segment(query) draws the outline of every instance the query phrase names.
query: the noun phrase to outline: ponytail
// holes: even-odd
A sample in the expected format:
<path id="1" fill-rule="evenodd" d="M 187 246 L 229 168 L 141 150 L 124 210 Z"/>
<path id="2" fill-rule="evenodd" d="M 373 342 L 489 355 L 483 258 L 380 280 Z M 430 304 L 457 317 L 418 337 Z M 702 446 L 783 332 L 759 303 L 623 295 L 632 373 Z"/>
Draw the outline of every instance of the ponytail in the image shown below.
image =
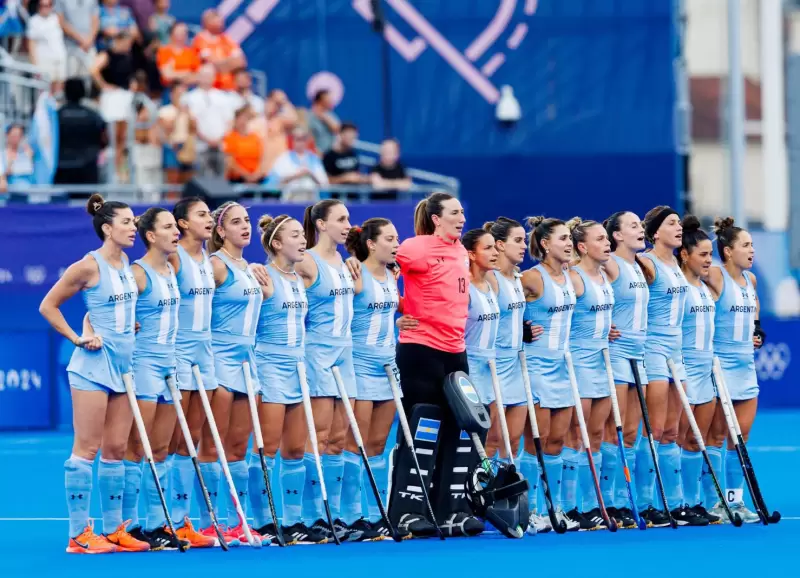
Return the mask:
<path id="1" fill-rule="evenodd" d="M 303 226 L 307 244 L 307 249 L 314 247 L 317 242 L 317 231 L 316 222 L 319 220 L 326 220 L 332 207 L 337 205 L 344 204 L 339 199 L 325 199 L 307 207 L 304 212 L 303 222 Z"/>

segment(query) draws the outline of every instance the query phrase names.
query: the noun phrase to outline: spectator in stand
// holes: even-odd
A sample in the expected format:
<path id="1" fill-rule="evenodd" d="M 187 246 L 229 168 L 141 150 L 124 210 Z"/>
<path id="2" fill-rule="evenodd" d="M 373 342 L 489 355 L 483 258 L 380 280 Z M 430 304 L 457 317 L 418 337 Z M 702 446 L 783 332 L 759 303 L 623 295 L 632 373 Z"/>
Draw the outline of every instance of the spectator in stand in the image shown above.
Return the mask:
<path id="1" fill-rule="evenodd" d="M 17 187 L 35 184 L 34 179 L 33 152 L 31 148 L 24 138 L 24 130 L 22 126 L 14 124 L 10 126 L 7 131 L 6 138 L 6 147 L 4 153 L 4 163 L 8 184 Z"/>
<path id="2" fill-rule="evenodd" d="M 233 104 L 230 95 L 214 87 L 215 71 L 214 66 L 210 64 L 205 64 L 200 67 L 197 76 L 197 87 L 184 95 L 181 102 L 186 105 L 197 127 L 198 143 L 197 141 L 198 170 L 202 175 L 222 176 L 224 172 L 224 157 L 220 149 L 222 140 L 230 130 L 232 125 L 234 114 Z"/>
<path id="3" fill-rule="evenodd" d="M 298 119 L 297 112 L 282 90 L 274 89 L 268 96 L 265 106 L 265 115 L 254 118 L 251 122 L 252 130 L 260 136 L 264 144 L 264 167 L 267 174 L 271 171 L 276 159 L 282 154 L 288 150 L 288 134 L 296 126 Z"/>
<path id="4" fill-rule="evenodd" d="M 412 180 L 407 175 L 405 167 L 399 160 L 400 152 L 398 140 L 389 138 L 381 143 L 379 163 L 371 168 L 370 175 L 371 184 L 378 192 L 373 194 L 374 199 L 396 200 L 398 191 L 408 190 L 412 185 Z"/>
<path id="5" fill-rule="evenodd" d="M 360 172 L 360 163 L 356 152 L 353 146 L 358 136 L 358 130 L 355 124 L 345 121 L 341 126 L 340 132 L 333 147 L 323 155 L 323 164 L 331 184 L 364 184 L 369 182 L 369 177 Z"/>
<path id="6" fill-rule="evenodd" d="M 292 132 L 293 149 L 286 152 L 276 159 L 269 178 L 268 184 L 278 187 L 282 189 L 282 200 L 296 202 L 305 201 L 312 202 L 318 199 L 319 188 L 328 185 L 328 179 L 321 161 L 316 155 L 307 150 L 308 133 L 305 129 L 298 126 Z"/>
<path id="7" fill-rule="evenodd" d="M 55 184 L 98 184 L 98 157 L 107 143 L 106 124 L 97 112 L 81 104 L 82 99 L 86 96 L 85 84 L 81 78 L 68 78 L 65 84 L 65 93 L 66 103 L 58 111 L 59 142 L 57 170 L 55 176 Z"/>
<path id="8" fill-rule="evenodd" d="M 96 55 L 95 44 L 100 26 L 99 11 L 97 0 L 56 0 L 55 6 L 64 35 L 67 52 L 67 77 L 89 77 Z"/>
<path id="9" fill-rule="evenodd" d="M 7 193 L 8 187 L 8 183 L 5 175 L 4 168 L 0 162 L 0 194 L 4 194 Z"/>
<path id="10" fill-rule="evenodd" d="M 28 51 L 31 63 L 39 67 L 52 83 L 51 88 L 53 94 L 59 94 L 63 88 L 63 83 L 66 78 L 67 55 L 63 32 L 58 17 L 52 9 L 54 0 L 40 0 L 37 13 L 30 18 L 27 25 Z"/>
<path id="11" fill-rule="evenodd" d="M 233 71 L 247 67 L 246 57 L 238 44 L 224 33 L 224 20 L 215 9 L 207 9 L 202 16 L 202 24 L 203 28 L 195 37 L 192 45 L 203 62 L 212 64 L 217 71 L 214 86 L 219 89 L 233 92 L 236 88 Z"/>
<path id="12" fill-rule="evenodd" d="M 135 161 L 134 165 L 136 173 L 134 182 L 141 186 L 148 187 L 153 195 L 153 201 L 156 202 L 161 199 L 155 187 L 162 184 L 163 178 L 163 157 L 157 124 L 150 122 L 151 118 L 150 110 L 140 103 L 136 106 L 137 122 L 141 127 L 150 124 L 150 128 L 136 128 L 135 133 L 135 139 L 132 154 Z"/>
<path id="13" fill-rule="evenodd" d="M 331 96 L 328 90 L 320 90 L 315 95 L 308 121 L 309 129 L 314 139 L 318 153 L 322 155 L 332 148 L 335 138 L 339 134 L 340 128 L 340 121 L 333 111 L 333 105 Z"/>
<path id="14" fill-rule="evenodd" d="M 171 39 L 171 32 L 176 22 L 176 18 L 169 13 L 170 4 L 170 0 L 155 0 L 154 6 L 155 10 L 149 19 L 148 26 L 149 31 L 153 34 L 162 46 L 169 44 Z"/>
<path id="15" fill-rule="evenodd" d="M 166 171 L 166 179 L 169 184 L 185 184 L 191 177 L 196 159 L 196 124 L 192 118 L 182 96 L 186 93 L 186 85 L 177 80 L 172 86 L 170 96 L 170 103 L 161 107 L 159 111 L 159 127 L 161 131 L 161 140 L 163 144 L 163 165 Z"/>
<path id="16" fill-rule="evenodd" d="M 201 63 L 197 54 L 188 44 L 188 28 L 186 24 L 177 22 L 172 27 L 169 33 L 169 42 L 158 49 L 156 61 L 164 85 L 168 86 L 177 81 L 187 84 L 191 83 Z"/>
<path id="17" fill-rule="evenodd" d="M 226 156 L 226 171 L 228 180 L 233 183 L 260 183 L 267 177 L 264 168 L 264 145 L 259 135 L 249 130 L 249 125 L 253 112 L 249 107 L 243 106 L 236 111 L 232 131 L 227 134 L 223 140 L 222 149 Z"/>
<path id="18" fill-rule="evenodd" d="M 97 44 L 98 50 L 106 50 L 110 48 L 114 38 L 118 37 L 120 33 L 125 33 L 134 40 L 140 39 L 139 31 L 135 21 L 131 12 L 127 7 L 119 6 L 119 0 L 102 0 L 99 14 L 100 24 L 100 32 Z"/>
<path id="19" fill-rule="evenodd" d="M 265 115 L 265 100 L 252 92 L 253 81 L 250 72 L 244 68 L 234 71 L 235 92 L 232 93 L 233 102 L 237 110 L 246 106 L 257 116 Z"/>

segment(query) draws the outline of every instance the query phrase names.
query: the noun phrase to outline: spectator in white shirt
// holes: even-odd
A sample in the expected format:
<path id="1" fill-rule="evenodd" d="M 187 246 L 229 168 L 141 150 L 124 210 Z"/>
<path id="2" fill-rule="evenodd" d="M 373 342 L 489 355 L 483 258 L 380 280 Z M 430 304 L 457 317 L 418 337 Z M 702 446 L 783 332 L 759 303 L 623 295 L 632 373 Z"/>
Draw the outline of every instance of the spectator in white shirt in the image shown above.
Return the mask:
<path id="1" fill-rule="evenodd" d="M 61 91 L 66 77 L 66 49 L 63 32 L 57 15 L 53 12 L 53 4 L 56 0 L 40 0 L 38 7 L 38 12 L 29 19 L 27 26 L 28 50 L 32 64 L 39 67 L 52 83 L 52 90 L 54 94 Z"/>
<path id="2" fill-rule="evenodd" d="M 252 77 L 248 70 L 242 68 L 235 71 L 234 80 L 236 87 L 236 91 L 232 93 L 232 98 L 234 102 L 234 110 L 238 110 L 246 106 L 249 107 L 253 114 L 257 116 L 262 116 L 265 112 L 265 100 L 252 92 Z"/>
<path id="3" fill-rule="evenodd" d="M 199 70 L 197 76 L 197 88 L 190 91 L 182 97 L 181 104 L 186 106 L 197 127 L 197 161 L 199 174 L 207 176 L 222 176 L 225 168 L 225 159 L 220 147 L 223 138 L 231 129 L 235 111 L 233 99 L 226 93 L 213 87 L 216 71 L 213 65 L 205 64 Z"/>
<path id="4" fill-rule="evenodd" d="M 89 77 L 96 56 L 95 43 L 100 25 L 98 0 L 57 0 L 55 6 L 64 33 L 67 52 L 67 77 Z"/>
<path id="5" fill-rule="evenodd" d="M 268 184 L 282 188 L 282 200 L 294 202 L 307 201 L 315 201 L 318 197 L 319 188 L 327 186 L 328 180 L 325 170 L 319 158 L 307 149 L 307 145 L 309 136 L 307 131 L 299 126 L 292 131 L 293 141 L 293 149 L 284 153 L 277 158 L 272 168 Z"/>
<path id="6" fill-rule="evenodd" d="M 23 127 L 19 125 L 12 125 L 7 129 L 6 140 L 6 147 L 4 153 L 4 165 L 8 183 L 13 186 L 24 186 L 34 184 L 33 150 L 25 140 Z"/>

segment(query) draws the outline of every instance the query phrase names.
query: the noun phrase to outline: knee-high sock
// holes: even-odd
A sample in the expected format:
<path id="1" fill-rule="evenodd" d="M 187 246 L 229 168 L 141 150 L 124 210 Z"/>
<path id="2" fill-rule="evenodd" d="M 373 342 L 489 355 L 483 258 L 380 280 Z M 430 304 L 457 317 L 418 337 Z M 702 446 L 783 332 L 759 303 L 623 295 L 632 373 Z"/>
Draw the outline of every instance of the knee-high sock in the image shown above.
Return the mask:
<path id="1" fill-rule="evenodd" d="M 530 512 L 537 512 L 538 493 L 540 480 L 540 471 L 537 457 L 527 452 L 523 451 L 519 465 L 521 474 L 529 483 L 528 499 Z"/>
<path id="2" fill-rule="evenodd" d="M 138 504 L 142 481 L 143 471 L 143 466 L 142 462 L 134 462 L 126 460 L 121 463 L 123 463 L 124 473 L 124 485 L 122 505 L 122 519 L 132 521 L 132 527 L 139 525 L 139 511 Z"/>
<path id="3" fill-rule="evenodd" d="M 64 462 L 65 476 L 65 487 L 70 527 L 70 537 L 78 537 L 89 524 L 89 512 L 92 489 L 92 461 L 72 455 Z"/>
<path id="4" fill-rule="evenodd" d="M 227 481 L 225 481 L 226 490 L 229 492 L 233 491 L 237 495 L 243 510 L 246 516 L 249 476 L 247 461 L 243 459 L 229 463 L 229 467 L 234 487 L 233 489 L 228 487 Z M 246 520 L 240 520 L 234 505 L 233 500 L 229 500 L 227 514 L 227 522 L 228 526 L 235 527 L 242 523 L 246 523 Z"/>
<path id="5" fill-rule="evenodd" d="M 220 490 L 220 484 L 221 466 L 219 462 L 201 462 L 199 466 L 208 491 L 211 504 L 218 519 L 217 502 Z M 204 503 L 200 508 L 200 525 L 203 530 L 211 526 L 211 517 Z M 194 487 L 197 495 L 201 494 L 202 490 L 198 487 Z M 195 484 L 199 486 L 199 482 L 195 479 Z"/>
<path id="6" fill-rule="evenodd" d="M 614 504 L 616 508 L 632 508 L 628 491 L 628 486 L 623 465 L 620 463 L 617 469 L 617 474 L 615 484 L 615 497 Z M 625 447 L 624 451 L 631 481 L 631 490 L 635 501 L 636 498 L 635 490 L 636 460 L 636 448 L 631 448 Z"/>
<path id="7" fill-rule="evenodd" d="M 344 457 L 340 454 L 324 454 L 322 458 L 323 472 L 330 509 L 334 520 L 341 517 L 341 507 L 342 485 L 344 474 Z"/>
<path id="8" fill-rule="evenodd" d="M 702 477 L 702 485 L 703 495 L 701 499 L 709 509 L 719 501 L 719 498 L 707 465 L 703 462 Z M 725 489 L 725 481 L 726 477 L 722 467 L 722 448 L 710 446 L 707 446 L 707 451 L 711 465 L 723 490 Z M 735 462 L 739 466 L 738 457 Z"/>
<path id="9" fill-rule="evenodd" d="M 323 505 L 320 486 L 320 481 L 316 465 L 316 461 L 313 453 L 304 453 L 304 459 L 305 471 L 306 471 L 303 497 L 302 518 L 310 527 L 317 520 L 323 517 Z"/>
<path id="10" fill-rule="evenodd" d="M 659 445 L 659 465 L 661 469 L 663 483 L 669 511 L 684 505 L 684 500 L 681 475 L 681 458 L 680 449 L 676 442 Z"/>
<path id="11" fill-rule="evenodd" d="M 303 459 L 290 460 L 286 459 L 281 459 L 281 482 L 283 502 L 283 525 L 288 527 L 294 525 L 302 520 L 302 509 L 304 494 L 306 475 L 306 469 Z M 314 523 L 312 519 L 309 524 Z"/>
<path id="12" fill-rule="evenodd" d="M 564 466 L 562 455 L 551 455 L 545 454 L 543 459 L 553 502 L 555 507 L 559 508 L 562 501 L 562 481 Z"/>
<path id="13" fill-rule="evenodd" d="M 564 447 L 562 451 L 563 469 L 563 473 L 561 477 L 562 483 L 560 506 L 565 513 L 577 507 L 577 497 L 578 477 L 580 465 L 580 453 L 569 447 Z"/>
<path id="14" fill-rule="evenodd" d="M 601 455 L 602 467 L 596 464 L 600 475 L 600 484 L 603 500 L 606 506 L 610 507 L 614 506 L 615 495 L 614 490 L 619 464 L 619 451 L 616 445 L 604 442 L 601 445 Z"/>
<path id="15" fill-rule="evenodd" d="M 192 459 L 188 456 L 183 456 L 176 453 L 171 460 L 170 471 L 170 481 L 171 513 L 174 523 L 178 525 L 182 525 L 185 517 L 189 515 L 194 486 L 193 479 L 195 476 Z M 199 503 L 201 510 L 206 508 L 201 490 Z M 204 482 L 209 483 L 204 478 Z"/>
<path id="16" fill-rule="evenodd" d="M 384 454 L 379 455 L 370 457 L 368 461 L 374 477 L 377 486 L 379 490 L 381 500 L 386 507 L 389 477 L 389 470 L 387 460 Z M 367 513 L 370 523 L 376 523 L 381 519 L 380 510 L 378 506 L 378 502 L 374 494 L 371 490 L 365 469 L 362 476 L 362 487 L 365 488 L 367 505 Z"/>
<path id="17" fill-rule="evenodd" d="M 642 437 L 637 444 L 636 462 L 636 484 L 637 506 L 641 512 L 654 504 L 655 471 L 649 443 L 647 439 Z M 654 441 L 656 451 L 658 451 L 659 441 Z"/>
<path id="18" fill-rule="evenodd" d="M 588 456 L 585 452 L 581 452 L 579 458 L 579 480 L 582 502 L 576 501 L 576 505 L 581 512 L 587 512 L 599 507 L 596 490 L 595 489 L 593 476 L 589 464 Z M 596 471 L 600 471 L 602 464 L 602 455 L 598 452 L 592 452 L 592 459 L 595 465 Z"/>
<path id="19" fill-rule="evenodd" d="M 741 503 L 743 499 L 744 476 L 736 450 L 728 450 L 725 456 L 725 483 L 726 495 L 729 501 Z"/>
<path id="20" fill-rule="evenodd" d="M 341 496 L 340 516 L 346 523 L 351 524 L 362 517 L 362 464 L 360 455 L 345 450 L 342 455 L 344 463 Z M 372 493 L 370 484 L 367 480 L 367 489 L 368 493 Z"/>
<path id="21" fill-rule="evenodd" d="M 122 461 L 114 461 L 101 459 L 98 468 L 98 484 L 101 501 L 101 508 L 103 519 L 104 533 L 109 534 L 114 532 L 122 524 L 123 496 L 126 481 L 125 468 Z"/>
<path id="22" fill-rule="evenodd" d="M 692 507 L 701 503 L 700 492 L 700 481 L 704 464 L 701 452 L 692 452 L 682 448 L 681 455 L 681 469 L 684 497 L 687 504 Z"/>
<path id="23" fill-rule="evenodd" d="M 274 522 L 270 511 L 266 485 L 259 455 L 256 453 L 251 453 L 249 458 L 248 475 L 249 473 L 248 491 L 251 505 L 254 528 L 259 529 L 269 523 Z M 275 457 L 264 456 L 270 474 L 274 470 L 275 464 Z"/>
<path id="24" fill-rule="evenodd" d="M 149 470 L 143 481 L 143 487 L 146 503 L 146 515 L 145 530 L 153 530 L 166 524 L 166 518 L 157 487 L 152 474 Z M 155 467 L 162 490 L 165 488 L 168 481 L 169 471 L 166 462 L 156 462 Z"/>

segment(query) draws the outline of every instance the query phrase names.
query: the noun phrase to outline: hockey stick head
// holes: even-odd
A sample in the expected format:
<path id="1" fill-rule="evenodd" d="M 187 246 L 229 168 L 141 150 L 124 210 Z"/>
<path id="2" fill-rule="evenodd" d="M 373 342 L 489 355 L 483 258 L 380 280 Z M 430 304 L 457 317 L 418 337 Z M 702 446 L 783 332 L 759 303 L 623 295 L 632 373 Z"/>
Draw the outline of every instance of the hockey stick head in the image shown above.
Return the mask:
<path id="1" fill-rule="evenodd" d="M 524 537 L 529 515 L 528 498 L 529 483 L 517 473 L 515 466 L 493 461 L 492 466 L 496 473 L 488 472 L 479 464 L 466 481 L 466 498 L 475 514 L 489 521 L 505 536 L 518 539 Z"/>

